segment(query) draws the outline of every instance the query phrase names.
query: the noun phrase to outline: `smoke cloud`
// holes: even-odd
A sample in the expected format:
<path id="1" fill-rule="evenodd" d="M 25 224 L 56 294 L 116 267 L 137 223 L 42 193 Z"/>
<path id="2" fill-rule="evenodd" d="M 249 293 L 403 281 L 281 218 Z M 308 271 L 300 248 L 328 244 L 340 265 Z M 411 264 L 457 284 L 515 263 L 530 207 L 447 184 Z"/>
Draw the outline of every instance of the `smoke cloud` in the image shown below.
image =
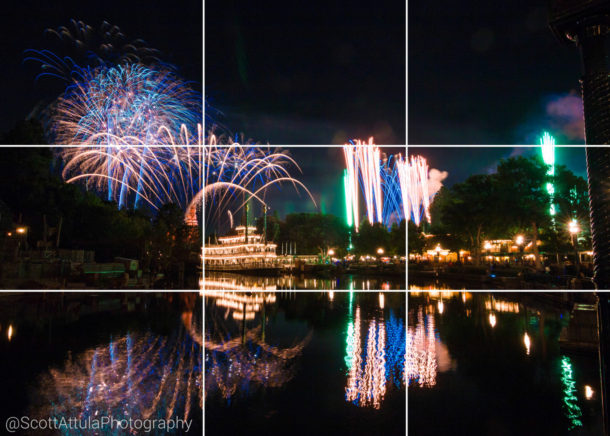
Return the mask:
<path id="1" fill-rule="evenodd" d="M 554 129 L 561 131 L 569 140 L 584 140 L 584 124 L 583 105 L 581 96 L 574 91 L 551 98 L 546 105 L 546 115 L 550 118 L 550 122 Z"/>
<path id="2" fill-rule="evenodd" d="M 441 188 L 443 186 L 442 181 L 446 179 L 448 175 L 448 171 L 442 171 L 442 172 L 434 168 L 429 170 L 428 185 L 428 191 L 429 197 L 434 196 Z"/>

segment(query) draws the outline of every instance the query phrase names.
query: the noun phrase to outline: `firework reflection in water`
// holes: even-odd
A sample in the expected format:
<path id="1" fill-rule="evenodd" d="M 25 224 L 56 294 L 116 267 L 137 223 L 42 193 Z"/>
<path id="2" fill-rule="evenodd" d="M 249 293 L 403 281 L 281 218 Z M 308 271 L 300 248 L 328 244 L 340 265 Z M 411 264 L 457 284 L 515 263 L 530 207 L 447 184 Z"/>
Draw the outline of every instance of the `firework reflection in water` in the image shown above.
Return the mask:
<path id="1" fill-rule="evenodd" d="M 356 306 L 355 315 L 352 322 L 351 311 L 349 317 L 346 344 L 346 353 L 345 360 L 348 372 L 348 377 L 345 392 L 345 400 L 360 407 L 371 407 L 379 410 L 387 392 L 388 384 L 392 384 L 399 388 L 405 384 L 406 380 L 405 360 L 406 356 L 404 319 L 395 317 L 394 312 L 390 310 L 389 318 L 385 321 L 383 315 L 369 320 L 364 343 L 361 334 L 361 329 L 366 326 L 366 321 L 362 322 L 360 308 Z"/>
<path id="2" fill-rule="evenodd" d="M 218 319 L 218 312 L 205 318 L 212 328 L 206 328 L 205 350 L 206 368 L 206 396 L 218 391 L 224 400 L 230 400 L 238 394 L 249 395 L 254 389 L 280 387 L 293 378 L 295 373 L 293 365 L 311 339 L 313 332 L 309 331 L 306 336 L 291 347 L 285 348 L 269 345 L 263 327 L 266 322 L 264 306 L 276 304 L 276 293 L 268 292 L 258 292 L 251 293 L 219 291 L 206 291 L 206 298 L 213 300 L 216 306 L 225 309 L 222 319 Z M 241 325 L 241 333 L 233 335 L 226 328 L 226 318 L 232 318 L 236 326 Z M 246 321 L 254 321 L 258 313 L 261 325 L 252 328 L 246 327 Z"/>
<path id="3" fill-rule="evenodd" d="M 89 349 L 74 358 L 70 356 L 61 368 L 54 368 L 40 377 L 38 388 L 34 391 L 33 404 L 30 415 L 43 419 L 54 418 L 58 420 L 72 418 L 83 420 L 112 416 L 115 420 L 136 419 L 163 419 L 178 418 L 188 420 L 200 415 L 203 402 L 202 387 L 202 339 L 201 324 L 195 320 L 198 316 L 197 312 L 183 314 L 181 326 L 168 338 L 149 333 L 142 334 L 130 333 L 112 340 L 108 345 Z M 81 434 L 80 430 L 75 429 L 64 434 Z"/>

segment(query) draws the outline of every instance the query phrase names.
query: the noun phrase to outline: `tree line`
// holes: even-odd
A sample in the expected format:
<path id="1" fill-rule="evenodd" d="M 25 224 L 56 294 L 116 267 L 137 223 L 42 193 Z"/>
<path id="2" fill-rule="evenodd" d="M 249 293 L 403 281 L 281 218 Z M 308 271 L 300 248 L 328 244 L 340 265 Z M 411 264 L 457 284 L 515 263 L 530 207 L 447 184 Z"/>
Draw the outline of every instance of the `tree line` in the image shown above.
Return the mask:
<path id="1" fill-rule="evenodd" d="M 432 223 L 416 227 L 411 220 L 408 227 L 409 237 L 409 252 L 421 252 L 426 244 L 422 231 L 435 235 L 435 242 L 453 251 L 464 249 L 470 250 L 475 264 L 479 265 L 485 240 L 502 239 L 515 239 L 517 235 L 524 235 L 526 245 L 531 242 L 537 270 L 542 268 L 540 249 L 549 254 L 573 250 L 568 224 L 570 220 L 576 219 L 580 227 L 579 239 L 585 239 L 585 246 L 590 246 L 590 232 L 587 182 L 562 165 L 555 165 L 553 174 L 548 174 L 550 168 L 537 156 L 526 157 L 520 156 L 501 160 L 495 173 L 473 175 L 464 181 L 441 189 L 434 199 L 430 208 Z M 551 200 L 549 188 L 553 191 L 554 216 L 550 212 Z"/>
<path id="2" fill-rule="evenodd" d="M 195 229 L 195 233 L 185 225 L 183 211 L 176 204 L 166 204 L 158 211 L 119 209 L 116 203 L 103 200 L 97 193 L 87 190 L 81 185 L 65 183 L 60 176 L 61 164 L 51 148 L 2 148 L 0 167 L 1 180 L 0 187 L 0 229 L 4 237 L 18 225 L 28 225 L 28 241 L 31 246 L 36 246 L 36 242 L 43 239 L 44 219 L 50 226 L 57 227 L 61 218 L 60 248 L 94 250 L 98 261 L 108 261 L 117 256 L 140 259 L 145 269 L 166 270 L 172 263 L 188 261 L 193 253 L 201 250 L 201 229 Z"/>
<path id="3" fill-rule="evenodd" d="M 404 219 L 398 224 L 394 223 L 389 230 L 381 223 L 370 224 L 366 219 L 361 223 L 358 232 L 350 229 L 343 219 L 331 214 L 311 213 L 298 213 L 288 214 L 283 221 L 276 213 L 267 216 L 267 239 L 278 245 L 278 254 L 283 245 L 291 244 L 296 245 L 296 253 L 300 255 L 326 255 L 329 249 L 333 249 L 336 257 L 343 257 L 348 254 L 350 235 L 353 248 L 350 252 L 356 255 L 376 255 L 378 248 L 383 248 L 385 255 L 392 255 L 404 256 L 406 252 L 406 223 Z M 264 230 L 264 219 L 261 217 L 256 220 L 257 231 L 262 234 Z"/>

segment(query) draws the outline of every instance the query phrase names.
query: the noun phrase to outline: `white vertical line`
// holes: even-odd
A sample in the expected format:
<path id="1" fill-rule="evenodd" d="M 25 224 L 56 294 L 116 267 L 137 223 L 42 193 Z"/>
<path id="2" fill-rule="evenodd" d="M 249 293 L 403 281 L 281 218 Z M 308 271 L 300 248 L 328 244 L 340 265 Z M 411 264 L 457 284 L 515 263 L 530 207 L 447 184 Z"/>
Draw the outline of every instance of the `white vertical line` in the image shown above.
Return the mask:
<path id="1" fill-rule="evenodd" d="M 408 335 L 408 318 L 409 314 L 408 309 L 408 303 L 409 293 L 408 289 L 405 293 L 405 307 L 406 309 L 405 316 L 405 350 L 408 356 L 408 351 L 406 347 L 408 347 L 408 343 L 407 339 Z M 408 375 L 406 376 L 405 385 L 405 432 L 408 436 L 408 379 Z M 407 372 L 407 368 L 408 362 L 405 355 L 405 361 L 404 363 L 405 367 L 404 371 Z"/>
<path id="2" fill-rule="evenodd" d="M 408 117 L 408 89 L 409 85 L 408 78 L 408 44 L 409 40 L 408 35 L 408 0 L 405 0 L 405 142 L 406 146 L 405 155 L 405 159 L 408 163 L 409 128 Z M 406 241 L 405 272 L 405 282 L 406 286 L 405 297 L 405 341 L 407 341 L 408 323 L 408 288 L 409 290 L 408 281 L 408 225 L 409 221 L 407 216 L 405 216 L 406 224 L 406 233 L 405 237 Z M 405 382 L 405 433 L 407 436 L 409 431 L 408 424 L 408 378 Z M 405 358 L 405 367 L 408 363 Z M 405 346 L 409 346 L 407 342 Z"/>
<path id="3" fill-rule="evenodd" d="M 408 0 L 405 0 L 405 54 L 405 144 L 409 144 L 408 137 Z"/>
<path id="4" fill-rule="evenodd" d="M 202 382 L 203 386 L 202 393 L 204 399 L 202 403 L 202 434 L 205 434 L 205 391 L 206 387 L 205 378 L 205 289 L 205 268 L 203 256 L 203 250 L 205 238 L 205 193 L 202 199 L 202 224 L 201 245 L 202 287 L 202 347 Z M 205 108 L 206 89 L 205 74 L 205 0 L 202 0 L 202 16 L 201 20 L 202 30 L 202 114 L 203 148 L 201 174 L 201 189 L 204 190 L 205 177 L 204 176 L 206 162 L 205 161 L 205 154 L 206 150 L 205 145 L 206 141 Z"/>

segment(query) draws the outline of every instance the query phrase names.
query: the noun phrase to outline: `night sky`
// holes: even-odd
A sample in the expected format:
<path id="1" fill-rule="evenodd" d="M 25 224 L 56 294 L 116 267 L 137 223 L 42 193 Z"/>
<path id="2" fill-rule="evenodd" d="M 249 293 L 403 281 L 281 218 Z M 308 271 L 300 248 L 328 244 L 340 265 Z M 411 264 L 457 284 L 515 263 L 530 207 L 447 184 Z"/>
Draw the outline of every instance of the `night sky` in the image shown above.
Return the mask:
<path id="1" fill-rule="evenodd" d="M 3 10 L 0 16 L 3 32 L 3 39 L 0 49 L 0 56 L 3 62 L 0 72 L 0 81 L 3 85 L 2 104 L 0 108 L 0 131 L 7 131 L 19 120 L 26 118 L 38 102 L 56 97 L 62 89 L 61 82 L 50 79 L 42 79 L 36 83 L 35 78 L 41 68 L 35 63 L 22 63 L 25 49 L 53 49 L 59 46 L 53 38 L 44 35 L 45 28 L 70 27 L 70 18 L 81 20 L 95 28 L 99 27 L 104 20 L 119 27 L 128 40 L 143 39 L 152 47 L 161 50 L 161 60 L 176 65 L 179 73 L 184 79 L 197 82 L 193 87 L 201 91 L 202 71 L 202 2 L 198 0 L 174 1 L 170 2 L 157 0 L 108 0 L 101 2 L 87 2 L 71 0 L 59 2 L 22 0 L 3 4 Z M 63 56 L 70 53 L 66 50 L 65 54 L 57 52 Z"/>
<path id="2" fill-rule="evenodd" d="M 576 47 L 563 45 L 555 39 L 548 26 L 547 1 L 515 0 L 455 2 L 451 0 L 440 0 L 435 2 L 409 1 L 409 143 L 414 145 L 435 144 L 538 144 L 538 136 L 543 129 L 551 130 L 560 144 L 583 144 L 583 127 L 579 80 L 581 75 L 580 54 Z"/>
<path id="3" fill-rule="evenodd" d="M 520 155 L 526 157 L 536 154 L 540 155 L 540 147 L 486 147 L 409 147 L 408 151 L 409 155 L 421 155 L 427 159 L 429 167 L 448 172 L 448 176 L 442 183 L 447 186 L 462 182 L 471 175 L 480 174 L 486 174 L 495 172 L 499 160 L 503 158 L 515 157 Z M 586 179 L 586 164 L 585 147 L 557 147 L 555 154 L 555 164 L 564 165 L 577 175 Z"/>
<path id="4" fill-rule="evenodd" d="M 281 219 L 288 213 L 311 212 L 319 212 L 345 217 L 345 205 L 343 181 L 343 171 L 345 167 L 343 147 L 293 147 L 283 148 L 279 149 L 285 151 L 297 162 L 301 169 L 301 173 L 293 166 L 289 167 L 291 175 L 303 183 L 311 193 L 317 204 L 316 208 L 306 192 L 299 188 L 298 195 L 291 184 L 274 185 L 267 192 L 266 201 L 270 208 L 268 213 L 273 214 L 276 210 Z M 406 155 L 405 147 L 380 147 L 381 152 L 387 155 Z M 258 217 L 262 215 L 260 208 L 253 201 L 253 217 Z M 362 202 L 360 211 L 364 214 L 364 206 Z M 234 219 L 241 219 L 241 213 Z"/>
<path id="5" fill-rule="evenodd" d="M 206 96 L 210 105 L 223 113 L 215 118 L 232 132 L 240 132 L 257 141 L 278 145 L 303 144 L 343 144 L 347 139 L 375 137 L 377 144 L 405 144 L 405 0 L 382 0 L 373 2 L 361 0 L 287 2 L 276 0 L 253 1 L 241 0 L 206 0 L 206 54 L 205 66 Z"/>

